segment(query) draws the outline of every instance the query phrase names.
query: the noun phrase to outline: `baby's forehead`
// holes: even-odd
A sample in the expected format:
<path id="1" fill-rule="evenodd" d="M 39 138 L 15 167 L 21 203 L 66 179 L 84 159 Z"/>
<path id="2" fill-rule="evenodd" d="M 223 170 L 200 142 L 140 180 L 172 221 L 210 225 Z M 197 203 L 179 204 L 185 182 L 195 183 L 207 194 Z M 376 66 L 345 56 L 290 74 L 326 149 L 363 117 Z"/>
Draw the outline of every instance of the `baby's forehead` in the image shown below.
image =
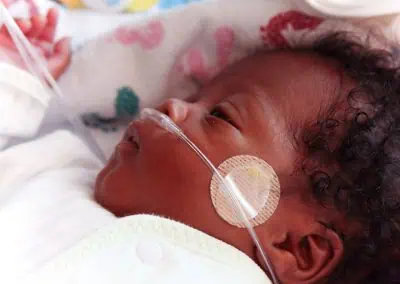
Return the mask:
<path id="1" fill-rule="evenodd" d="M 279 110 L 297 120 L 306 118 L 309 114 L 314 114 L 328 111 L 329 107 L 345 96 L 354 86 L 354 82 L 344 74 L 342 66 L 344 64 L 322 56 L 311 51 L 299 50 L 289 50 L 285 51 L 266 51 L 257 53 L 242 60 L 227 68 L 205 88 L 210 95 L 222 99 L 238 92 L 246 93 L 245 100 L 254 100 L 254 90 L 257 89 L 258 98 L 272 105 L 274 109 Z"/>

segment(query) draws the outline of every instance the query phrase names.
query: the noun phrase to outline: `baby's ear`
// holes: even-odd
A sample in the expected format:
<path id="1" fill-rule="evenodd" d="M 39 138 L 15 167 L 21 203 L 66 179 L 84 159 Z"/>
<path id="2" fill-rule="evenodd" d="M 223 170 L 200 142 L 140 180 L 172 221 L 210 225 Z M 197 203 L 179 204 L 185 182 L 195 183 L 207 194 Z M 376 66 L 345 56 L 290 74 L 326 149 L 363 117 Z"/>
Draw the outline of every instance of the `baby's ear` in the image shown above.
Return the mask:
<path id="1" fill-rule="evenodd" d="M 344 248 L 342 240 L 336 232 L 318 223 L 313 231 L 306 233 L 292 232 L 288 232 L 279 240 L 272 242 L 270 246 L 266 248 L 267 255 L 271 258 L 273 267 L 277 277 L 281 282 L 286 284 L 293 283 L 317 283 L 330 275 L 341 260 L 344 252 Z"/>

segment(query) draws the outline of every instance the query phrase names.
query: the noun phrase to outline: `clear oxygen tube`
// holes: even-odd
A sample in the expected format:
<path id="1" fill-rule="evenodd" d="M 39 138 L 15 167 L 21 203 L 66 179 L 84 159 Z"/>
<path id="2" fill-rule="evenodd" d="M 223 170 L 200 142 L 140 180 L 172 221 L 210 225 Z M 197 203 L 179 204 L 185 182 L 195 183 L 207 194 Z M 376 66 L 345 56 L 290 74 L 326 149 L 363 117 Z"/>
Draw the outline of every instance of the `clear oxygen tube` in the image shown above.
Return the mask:
<path id="1" fill-rule="evenodd" d="M 234 181 L 227 176 L 225 178 L 207 157 L 184 133 L 168 116 L 154 109 L 143 109 L 139 119 L 144 120 L 148 119 L 152 121 L 162 128 L 178 137 L 183 141 L 194 151 L 210 170 L 213 175 L 217 176 L 221 184 L 221 188 L 226 198 L 230 200 L 233 207 L 233 210 L 242 221 L 247 229 L 260 254 L 262 259 L 269 271 L 274 284 L 278 284 L 279 283 L 270 262 L 250 221 L 258 214 L 257 209 L 249 204 Z"/>
<path id="2" fill-rule="evenodd" d="M 56 81 L 47 68 L 46 64 L 30 43 L 0 0 L 0 23 L 6 26 L 15 45 L 30 72 L 40 81 L 44 89 L 53 97 L 57 98 L 63 113 L 71 124 L 76 132 L 84 139 L 87 144 L 104 164 L 106 163 L 105 155 L 79 118 L 70 108 L 66 99 Z M 194 151 L 210 170 L 212 174 L 218 178 L 222 186 L 220 187 L 227 199 L 230 199 L 234 211 L 242 221 L 249 233 L 260 254 L 262 259 L 270 273 L 273 283 L 277 284 L 278 282 L 268 258 L 250 221 L 258 214 L 259 210 L 249 203 L 234 180 L 228 175 L 224 177 L 219 171 L 203 153 L 183 132 L 169 117 L 153 109 L 146 109 L 141 112 L 141 119 L 148 119 L 154 122 L 167 131 L 177 136 L 189 146 Z"/>
<path id="3" fill-rule="evenodd" d="M 13 41 L 20 55 L 29 71 L 40 81 L 43 87 L 52 97 L 56 97 L 58 99 L 59 105 L 62 109 L 62 112 L 72 125 L 74 129 L 85 141 L 99 159 L 105 164 L 106 160 L 105 156 L 78 116 L 73 114 L 74 113 L 68 105 L 67 101 L 64 96 L 62 91 L 49 71 L 44 61 L 20 29 L 6 8 L 1 0 L 0 1 L 0 24 L 5 25 L 6 26 Z"/>

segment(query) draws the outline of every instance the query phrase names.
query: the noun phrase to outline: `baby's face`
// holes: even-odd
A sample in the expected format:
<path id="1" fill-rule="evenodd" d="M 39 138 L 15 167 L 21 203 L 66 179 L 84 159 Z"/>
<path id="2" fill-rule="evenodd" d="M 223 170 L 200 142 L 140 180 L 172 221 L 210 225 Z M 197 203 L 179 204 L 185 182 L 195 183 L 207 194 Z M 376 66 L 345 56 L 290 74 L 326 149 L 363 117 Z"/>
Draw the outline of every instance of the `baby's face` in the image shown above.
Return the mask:
<path id="1" fill-rule="evenodd" d="M 285 236 L 290 232 L 295 239 L 313 232 L 325 230 L 321 223 L 327 224 L 337 222 L 338 215 L 319 206 L 313 200 L 307 178 L 301 174 L 295 174 L 301 162 L 301 131 L 307 124 L 316 122 L 318 115 L 337 95 L 338 87 L 345 88 L 339 69 L 334 63 L 310 53 L 280 51 L 254 55 L 239 62 L 226 70 L 200 91 L 195 101 L 185 102 L 174 100 L 167 101 L 158 109 L 170 117 L 216 166 L 231 156 L 246 154 L 259 157 L 271 165 L 279 177 L 281 185 L 281 198 L 277 209 L 269 220 L 256 228 L 264 248 L 270 256 L 278 274 L 296 270 L 290 265 L 292 253 L 296 259 L 296 252 L 281 254 L 282 250 L 289 251 Z M 98 176 L 95 197 L 100 204 L 118 216 L 146 213 L 165 216 L 187 224 L 238 248 L 258 262 L 258 254 L 247 231 L 230 225 L 220 218 L 213 207 L 210 195 L 211 171 L 186 144 L 149 121 L 139 121 L 132 124 L 107 165 Z M 280 271 L 281 262 L 288 267 Z"/>

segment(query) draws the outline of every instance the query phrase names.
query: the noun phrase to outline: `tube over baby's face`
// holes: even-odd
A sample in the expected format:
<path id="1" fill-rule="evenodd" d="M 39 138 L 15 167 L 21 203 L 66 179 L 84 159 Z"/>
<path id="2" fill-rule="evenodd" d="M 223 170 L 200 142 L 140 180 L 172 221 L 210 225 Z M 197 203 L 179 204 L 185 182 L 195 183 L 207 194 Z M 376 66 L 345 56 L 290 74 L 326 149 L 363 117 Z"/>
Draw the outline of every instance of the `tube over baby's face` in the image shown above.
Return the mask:
<path id="1" fill-rule="evenodd" d="M 266 252 L 270 257 L 280 280 L 284 283 L 313 283 L 329 274 L 339 261 L 343 252 L 342 242 L 337 234 L 323 225 L 332 223 L 344 225 L 342 216 L 333 211 L 322 207 L 313 199 L 308 178 L 297 170 L 304 155 L 301 144 L 303 129 L 318 120 L 320 115 L 329 109 L 338 98 L 349 90 L 352 84 L 343 74 L 338 64 L 310 52 L 278 51 L 257 54 L 243 60 L 228 68 L 202 89 L 194 102 L 170 100 L 158 108 L 170 117 L 216 166 L 228 158 L 237 155 L 252 155 L 269 163 L 278 175 L 281 186 L 281 197 L 277 209 L 268 221 L 255 228 Z M 95 198 L 104 207 L 119 216 L 144 213 L 161 215 L 180 221 L 234 246 L 259 262 L 259 256 L 247 231 L 231 225 L 221 219 L 213 206 L 210 193 L 211 172 L 201 160 L 185 143 L 149 121 L 137 121 L 132 124 L 107 165 L 98 176 L 96 185 Z"/>

